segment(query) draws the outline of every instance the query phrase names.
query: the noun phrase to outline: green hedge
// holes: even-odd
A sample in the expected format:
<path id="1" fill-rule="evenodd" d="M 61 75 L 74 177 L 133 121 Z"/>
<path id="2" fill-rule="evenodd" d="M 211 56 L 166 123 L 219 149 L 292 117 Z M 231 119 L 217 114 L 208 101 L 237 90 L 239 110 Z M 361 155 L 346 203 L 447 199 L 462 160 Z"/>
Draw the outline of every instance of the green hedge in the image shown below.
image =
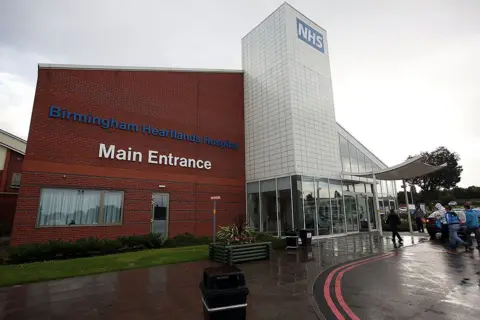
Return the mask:
<path id="1" fill-rule="evenodd" d="M 208 237 L 196 237 L 187 233 L 168 239 L 163 239 L 161 235 L 151 233 L 144 235 L 121 236 L 114 240 L 108 239 L 88 238 L 80 239 L 74 242 L 55 240 L 44 243 L 27 244 L 9 248 L 8 256 L 7 258 L 9 263 L 21 263 L 83 257 L 99 255 L 112 254 L 137 250 L 167 247 L 176 247 L 206 244 L 211 242 Z"/>
<path id="2" fill-rule="evenodd" d="M 280 238 L 269 234 L 261 233 L 257 233 L 256 236 L 256 241 L 254 242 L 271 242 L 272 245 L 272 249 L 276 250 L 281 249 L 285 249 L 286 245 L 285 239 Z"/>

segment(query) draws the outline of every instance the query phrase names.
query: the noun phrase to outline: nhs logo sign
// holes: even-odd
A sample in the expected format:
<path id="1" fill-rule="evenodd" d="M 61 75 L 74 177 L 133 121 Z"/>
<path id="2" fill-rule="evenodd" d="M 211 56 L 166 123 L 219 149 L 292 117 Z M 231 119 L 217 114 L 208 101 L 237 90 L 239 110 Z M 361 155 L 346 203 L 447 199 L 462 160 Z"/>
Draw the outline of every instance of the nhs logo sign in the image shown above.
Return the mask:
<path id="1" fill-rule="evenodd" d="M 298 38 L 302 40 L 314 48 L 318 50 L 323 53 L 324 53 L 324 39 L 323 35 L 319 32 L 315 30 L 299 19 L 297 17 L 297 34 Z"/>

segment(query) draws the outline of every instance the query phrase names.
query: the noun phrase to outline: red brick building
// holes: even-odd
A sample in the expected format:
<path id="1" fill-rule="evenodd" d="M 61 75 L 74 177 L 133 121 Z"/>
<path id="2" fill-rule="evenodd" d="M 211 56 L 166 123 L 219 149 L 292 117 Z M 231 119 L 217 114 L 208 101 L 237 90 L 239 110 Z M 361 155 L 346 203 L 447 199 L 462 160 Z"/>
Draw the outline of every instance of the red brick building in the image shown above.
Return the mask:
<path id="1" fill-rule="evenodd" d="M 21 178 L 22 165 L 25 153 L 26 141 L 0 129 L 0 237 L 11 233 L 12 228 Z"/>
<path id="2" fill-rule="evenodd" d="M 210 235 L 212 231 L 212 196 L 222 196 L 217 203 L 217 225 L 231 224 L 237 215 L 245 213 L 245 168 L 243 75 L 242 71 L 202 70 L 180 70 L 40 65 L 22 176 L 22 180 L 11 241 L 12 245 L 56 239 L 73 240 L 91 236 L 113 238 L 118 236 L 159 232 L 170 237 L 187 232 L 197 235 Z"/>

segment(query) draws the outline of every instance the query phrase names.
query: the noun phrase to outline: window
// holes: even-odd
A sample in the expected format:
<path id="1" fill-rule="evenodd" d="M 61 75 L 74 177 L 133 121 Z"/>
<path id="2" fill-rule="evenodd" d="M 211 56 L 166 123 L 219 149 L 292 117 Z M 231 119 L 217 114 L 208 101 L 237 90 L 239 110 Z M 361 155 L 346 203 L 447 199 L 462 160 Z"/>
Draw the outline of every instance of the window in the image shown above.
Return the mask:
<path id="1" fill-rule="evenodd" d="M 290 185 L 291 181 L 289 177 L 284 177 L 277 179 L 278 197 L 278 209 L 280 224 L 280 231 L 282 236 L 284 236 L 286 231 L 293 229 L 292 213 L 292 209 L 291 190 Z"/>
<path id="2" fill-rule="evenodd" d="M 346 139 L 343 136 L 339 135 L 340 147 L 341 160 L 342 164 L 342 168 L 344 172 L 351 172 L 350 158 L 349 154 L 348 143 Z"/>
<path id="3" fill-rule="evenodd" d="M 305 223 L 303 207 L 302 183 L 302 178 L 298 175 L 292 177 L 292 193 L 294 220 L 294 228 L 299 230 L 305 228 Z"/>
<path id="4" fill-rule="evenodd" d="M 367 168 L 366 161 L 366 157 L 359 149 L 358 152 L 358 158 L 359 168 L 359 172 L 365 172 L 367 171 L 366 166 Z"/>
<path id="5" fill-rule="evenodd" d="M 332 230 L 331 226 L 332 222 L 330 208 L 330 204 L 329 185 L 327 179 L 316 179 L 316 186 L 317 208 L 317 217 L 318 235 L 325 235 L 332 234 Z"/>
<path id="6" fill-rule="evenodd" d="M 329 180 L 329 190 L 331 202 L 332 219 L 333 233 L 336 234 L 345 232 L 345 218 L 343 204 L 342 189 L 342 185 L 341 181 L 333 180 Z"/>
<path id="7" fill-rule="evenodd" d="M 316 209 L 315 190 L 314 177 L 303 177 L 302 180 L 303 207 L 304 211 L 305 223 L 305 229 L 315 230 L 316 218 L 315 213 Z"/>
<path id="8" fill-rule="evenodd" d="M 350 158 L 351 164 L 351 168 L 352 172 L 359 172 L 359 162 L 358 158 L 357 149 L 354 145 L 349 142 L 348 144 L 349 148 Z"/>
<path id="9" fill-rule="evenodd" d="M 260 209 L 259 186 L 259 182 L 247 183 L 247 210 L 249 225 L 251 227 L 258 231 L 260 230 Z"/>
<path id="10" fill-rule="evenodd" d="M 11 186 L 12 188 L 16 188 L 20 187 L 21 177 L 21 173 L 13 173 L 12 177 L 12 181 Z"/>
<path id="11" fill-rule="evenodd" d="M 275 179 L 271 179 L 273 180 L 260 181 L 261 201 L 261 216 L 263 232 L 272 234 L 277 235 L 277 216 L 276 183 Z"/>
<path id="12" fill-rule="evenodd" d="M 104 225 L 119 224 L 122 222 L 123 192 L 119 191 L 78 190 L 68 189 L 42 189 L 37 224 L 39 226 L 55 226 L 78 225 Z"/>

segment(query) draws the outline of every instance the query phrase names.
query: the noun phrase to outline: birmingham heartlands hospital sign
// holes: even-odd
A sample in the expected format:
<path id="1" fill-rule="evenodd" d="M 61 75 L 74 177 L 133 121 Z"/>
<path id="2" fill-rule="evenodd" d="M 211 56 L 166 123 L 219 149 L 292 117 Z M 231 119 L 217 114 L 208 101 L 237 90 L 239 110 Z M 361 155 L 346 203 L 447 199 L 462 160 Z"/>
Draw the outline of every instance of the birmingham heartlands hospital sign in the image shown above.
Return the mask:
<path id="1" fill-rule="evenodd" d="M 134 123 L 128 123 L 115 119 L 115 117 L 103 118 L 90 114 L 86 114 L 71 112 L 66 109 L 55 106 L 50 106 L 49 113 L 49 117 L 100 126 L 101 128 L 106 129 L 114 128 L 119 130 L 133 132 L 137 133 L 140 132 L 144 134 L 166 138 L 187 141 L 194 143 L 201 143 L 206 144 L 224 149 L 229 149 L 238 150 L 238 143 L 233 143 L 227 140 L 218 140 L 205 136 L 201 137 L 195 134 L 189 134 L 169 129 L 159 129 L 147 124 L 143 124 L 139 125 Z"/>
<path id="2" fill-rule="evenodd" d="M 55 106 L 50 106 L 49 111 L 49 117 L 59 119 L 66 120 L 99 126 L 104 129 L 114 128 L 120 130 L 136 133 L 140 132 L 147 135 L 184 141 L 200 144 L 201 143 L 224 149 L 238 150 L 238 143 L 233 143 L 227 140 L 219 140 L 213 139 L 207 136 L 201 136 L 194 134 L 189 134 L 170 129 L 156 128 L 149 124 L 144 124 L 128 123 L 118 120 L 113 117 L 109 118 L 103 118 L 90 114 L 85 114 L 67 111 L 67 109 Z M 99 149 L 99 157 L 123 161 L 130 161 L 141 162 L 145 159 L 150 163 L 201 169 L 210 170 L 212 165 L 210 161 L 203 160 L 189 159 L 172 155 L 171 153 L 167 155 L 160 155 L 156 150 L 150 150 L 145 158 L 142 153 L 135 151 L 130 147 L 125 150 L 116 148 L 115 144 L 107 146 L 100 142 Z"/>

